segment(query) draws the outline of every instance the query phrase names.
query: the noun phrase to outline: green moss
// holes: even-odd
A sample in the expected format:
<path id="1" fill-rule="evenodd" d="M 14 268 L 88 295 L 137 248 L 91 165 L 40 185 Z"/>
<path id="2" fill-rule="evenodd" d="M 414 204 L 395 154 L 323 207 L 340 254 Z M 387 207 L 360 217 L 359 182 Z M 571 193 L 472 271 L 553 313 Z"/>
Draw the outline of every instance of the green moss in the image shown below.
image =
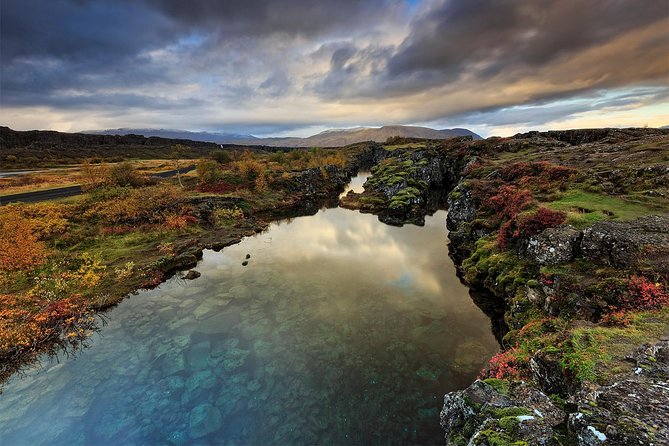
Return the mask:
<path id="1" fill-rule="evenodd" d="M 493 430 L 485 430 L 478 433 L 474 441 L 478 444 L 482 443 L 484 440 L 490 446 L 528 446 L 528 443 L 524 441 L 514 439 L 509 435 L 505 433 L 501 433 Z"/>
<path id="2" fill-rule="evenodd" d="M 625 357 L 641 343 L 655 341 L 664 334 L 669 323 L 669 307 L 658 311 L 630 314 L 631 325 L 624 327 L 613 327 L 597 326 L 576 328 L 571 332 L 570 336 L 563 346 L 561 365 L 580 381 L 591 381 L 604 384 L 608 383 L 619 366 L 625 364 Z"/>
<path id="3" fill-rule="evenodd" d="M 517 289 L 528 280 L 526 264 L 511 252 L 501 252 L 497 249 L 495 240 L 491 237 L 487 237 L 478 240 L 475 245 L 475 249 L 472 255 L 463 262 L 463 268 L 465 275 L 465 280 L 471 284 L 481 285 L 501 296 L 515 296 Z"/>
<path id="4" fill-rule="evenodd" d="M 484 382 L 492 387 L 499 393 L 503 395 L 510 395 L 510 382 L 506 380 L 494 378 L 489 378 L 484 380 Z"/>
<path id="5" fill-rule="evenodd" d="M 496 408 L 491 408 L 488 412 L 495 418 L 500 419 L 506 417 L 514 417 L 526 415 L 532 415 L 532 413 L 529 409 L 522 407 L 512 406 L 514 407 Z"/>
<path id="6" fill-rule="evenodd" d="M 499 424 L 501 428 L 510 433 L 515 433 L 520 422 L 517 416 L 508 416 L 500 419 Z"/>

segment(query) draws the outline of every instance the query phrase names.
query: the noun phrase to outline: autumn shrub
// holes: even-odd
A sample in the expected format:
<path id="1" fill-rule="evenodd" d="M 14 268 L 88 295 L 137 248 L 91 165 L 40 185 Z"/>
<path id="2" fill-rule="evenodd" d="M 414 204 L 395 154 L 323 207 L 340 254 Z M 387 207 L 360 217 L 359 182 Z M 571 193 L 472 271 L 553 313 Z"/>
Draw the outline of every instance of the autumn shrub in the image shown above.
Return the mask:
<path id="1" fill-rule="evenodd" d="M 192 216 L 188 215 L 168 214 L 165 218 L 164 227 L 171 229 L 182 229 L 186 227 L 190 224 L 196 223 L 196 218 Z"/>
<path id="2" fill-rule="evenodd" d="M 250 182 L 255 181 L 258 176 L 264 173 L 264 167 L 258 162 L 250 151 L 246 150 L 242 156 L 242 157 L 236 164 L 236 168 L 240 173 L 243 178 Z"/>
<path id="3" fill-rule="evenodd" d="M 286 156 L 284 152 L 282 151 L 278 151 L 269 156 L 269 160 L 272 162 L 279 163 L 277 164 L 283 165 L 286 161 Z"/>
<path id="4" fill-rule="evenodd" d="M 258 192 L 263 192 L 267 191 L 268 187 L 268 186 L 264 172 L 261 171 L 257 176 L 254 182 L 254 190 Z"/>
<path id="5" fill-rule="evenodd" d="M 89 161 L 85 161 L 81 166 L 80 171 L 80 182 L 84 191 L 89 191 L 97 189 L 105 185 L 105 183 L 107 172 L 107 166 L 98 164 L 94 164 Z"/>
<path id="6" fill-rule="evenodd" d="M 54 202 L 44 202 L 42 203 L 37 203 L 20 207 L 23 217 L 30 220 L 36 234 L 39 239 L 45 239 L 64 232 L 68 229 L 69 221 L 75 214 L 75 207 L 71 205 L 52 203 Z"/>
<path id="7" fill-rule="evenodd" d="M 217 226 L 227 226 L 233 224 L 238 221 L 244 219 L 244 214 L 242 210 L 236 207 L 232 208 L 226 208 L 216 209 L 212 214 L 211 219 L 211 223 Z"/>
<path id="8" fill-rule="evenodd" d="M 512 348 L 507 350 L 499 352 L 490 359 L 486 368 L 479 374 L 479 379 L 489 378 L 504 379 L 519 379 L 523 376 L 525 360 L 524 362 L 518 358 L 518 352 L 516 348 Z"/>
<path id="9" fill-rule="evenodd" d="M 655 283 L 642 276 L 631 276 L 627 281 L 627 293 L 621 294 L 617 307 L 624 309 L 654 309 L 669 305 L 669 293 L 664 285 L 660 283 Z"/>
<path id="10" fill-rule="evenodd" d="M 497 214 L 501 218 L 511 219 L 517 216 L 521 212 L 529 207 L 532 202 L 532 192 L 526 189 L 521 189 L 515 186 L 509 185 L 503 185 L 497 189 L 496 193 L 489 198 L 488 202 L 488 206 L 492 208 Z"/>
<path id="11" fill-rule="evenodd" d="M 0 295 L 0 356 L 6 357 L 13 352 L 22 351 L 37 351 L 41 346 L 50 341 L 58 341 L 74 345 L 84 339 L 95 326 L 95 319 L 91 311 L 79 295 L 70 296 L 49 302 L 43 302 L 31 296 Z"/>
<path id="12" fill-rule="evenodd" d="M 232 160 L 232 155 L 231 155 L 229 150 L 217 150 L 211 153 L 211 158 L 220 164 L 227 164 L 231 162 Z"/>
<path id="13" fill-rule="evenodd" d="M 126 161 L 112 165 L 108 167 L 105 176 L 105 185 L 111 186 L 132 187 L 140 187 L 145 185 L 146 181 L 142 176 L 138 174 L 134 167 L 131 163 Z"/>
<path id="14" fill-rule="evenodd" d="M 45 243 L 39 240 L 39 232 L 32 219 L 28 219 L 23 216 L 19 206 L 5 206 L 0 214 L 0 270 L 6 271 L 23 270 L 31 270 L 42 264 L 45 260 L 47 256 Z"/>
<path id="15" fill-rule="evenodd" d="M 222 179 L 222 174 L 216 161 L 212 160 L 200 159 L 196 165 L 196 171 L 198 175 L 199 180 L 199 184 L 212 184 L 217 182 Z"/>
<path id="16" fill-rule="evenodd" d="M 555 227 L 563 223 L 566 219 L 566 214 L 559 211 L 555 211 L 542 207 L 533 213 L 528 215 L 521 215 L 504 223 L 500 228 L 497 239 L 498 245 L 501 249 L 505 249 L 512 240 L 522 237 L 527 238 L 537 234 L 545 229 Z"/>
<path id="17" fill-rule="evenodd" d="M 178 187 L 166 184 L 129 190 L 126 195 L 118 198 L 113 198 L 94 203 L 91 207 L 84 212 L 84 217 L 97 219 L 115 224 L 148 223 L 164 223 L 165 217 L 178 211 L 181 200 L 181 191 Z"/>

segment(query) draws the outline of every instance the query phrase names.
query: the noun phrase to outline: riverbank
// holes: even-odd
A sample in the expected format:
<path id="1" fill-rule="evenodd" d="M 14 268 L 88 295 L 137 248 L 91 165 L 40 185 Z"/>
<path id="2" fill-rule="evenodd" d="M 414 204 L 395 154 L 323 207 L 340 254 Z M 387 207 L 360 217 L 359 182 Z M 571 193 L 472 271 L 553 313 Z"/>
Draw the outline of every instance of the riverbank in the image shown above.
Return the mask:
<path id="1" fill-rule="evenodd" d="M 378 214 L 382 220 L 397 224 L 419 221 L 446 190 L 448 194 L 450 250 L 464 282 L 485 292 L 483 301 L 477 302 L 491 317 L 505 349 L 493 358 L 479 380 L 464 391 L 447 395 L 441 419 L 448 444 L 594 444 L 628 444 L 633 439 L 645 444 L 668 442 L 667 409 L 650 402 L 668 398 L 661 384 L 668 380 L 665 338 L 669 333 L 668 255 L 669 237 L 669 132 L 649 129 L 601 129 L 524 134 L 509 138 L 493 138 L 480 142 L 456 141 L 395 150 L 373 170 L 364 193 L 345 196 L 343 205 Z M 632 382 L 637 396 L 622 395 L 615 390 Z M 660 418 L 644 416 L 650 410 L 663 414 Z"/>

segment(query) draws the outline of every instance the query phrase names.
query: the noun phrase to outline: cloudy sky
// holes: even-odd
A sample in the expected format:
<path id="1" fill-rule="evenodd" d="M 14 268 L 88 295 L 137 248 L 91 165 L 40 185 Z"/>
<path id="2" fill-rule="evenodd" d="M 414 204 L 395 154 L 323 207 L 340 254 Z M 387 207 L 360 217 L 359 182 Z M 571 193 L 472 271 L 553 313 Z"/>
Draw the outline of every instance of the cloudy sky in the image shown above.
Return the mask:
<path id="1" fill-rule="evenodd" d="M 483 135 L 506 135 L 530 129 L 669 125 L 669 2 L 665 0 L 289 0 L 1 0 L 0 5 L 0 124 L 17 129 L 52 129 L 66 131 L 127 127 L 231 132 L 259 135 L 309 135 L 327 128 L 397 124 L 427 125 L 436 128 L 467 127 Z"/>

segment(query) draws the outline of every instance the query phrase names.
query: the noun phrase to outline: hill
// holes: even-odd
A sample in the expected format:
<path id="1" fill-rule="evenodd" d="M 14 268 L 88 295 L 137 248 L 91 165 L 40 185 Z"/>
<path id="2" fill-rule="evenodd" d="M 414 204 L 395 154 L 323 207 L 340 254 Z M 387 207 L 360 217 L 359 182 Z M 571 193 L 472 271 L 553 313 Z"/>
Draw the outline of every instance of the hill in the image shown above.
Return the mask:
<path id="1" fill-rule="evenodd" d="M 220 144 L 259 145 L 278 147 L 339 147 L 359 142 L 368 141 L 384 142 L 390 137 L 398 136 L 403 138 L 446 139 L 461 136 L 471 136 L 475 139 L 481 139 L 481 137 L 467 129 L 458 128 L 437 130 L 425 127 L 393 125 L 378 128 L 362 127 L 347 129 L 332 129 L 307 137 L 258 138 L 250 135 L 244 135 L 225 133 L 193 132 L 175 130 L 155 129 L 116 129 L 92 131 L 88 133 L 107 135 L 126 135 L 133 134 L 148 137 L 176 138 L 212 142 Z"/>

